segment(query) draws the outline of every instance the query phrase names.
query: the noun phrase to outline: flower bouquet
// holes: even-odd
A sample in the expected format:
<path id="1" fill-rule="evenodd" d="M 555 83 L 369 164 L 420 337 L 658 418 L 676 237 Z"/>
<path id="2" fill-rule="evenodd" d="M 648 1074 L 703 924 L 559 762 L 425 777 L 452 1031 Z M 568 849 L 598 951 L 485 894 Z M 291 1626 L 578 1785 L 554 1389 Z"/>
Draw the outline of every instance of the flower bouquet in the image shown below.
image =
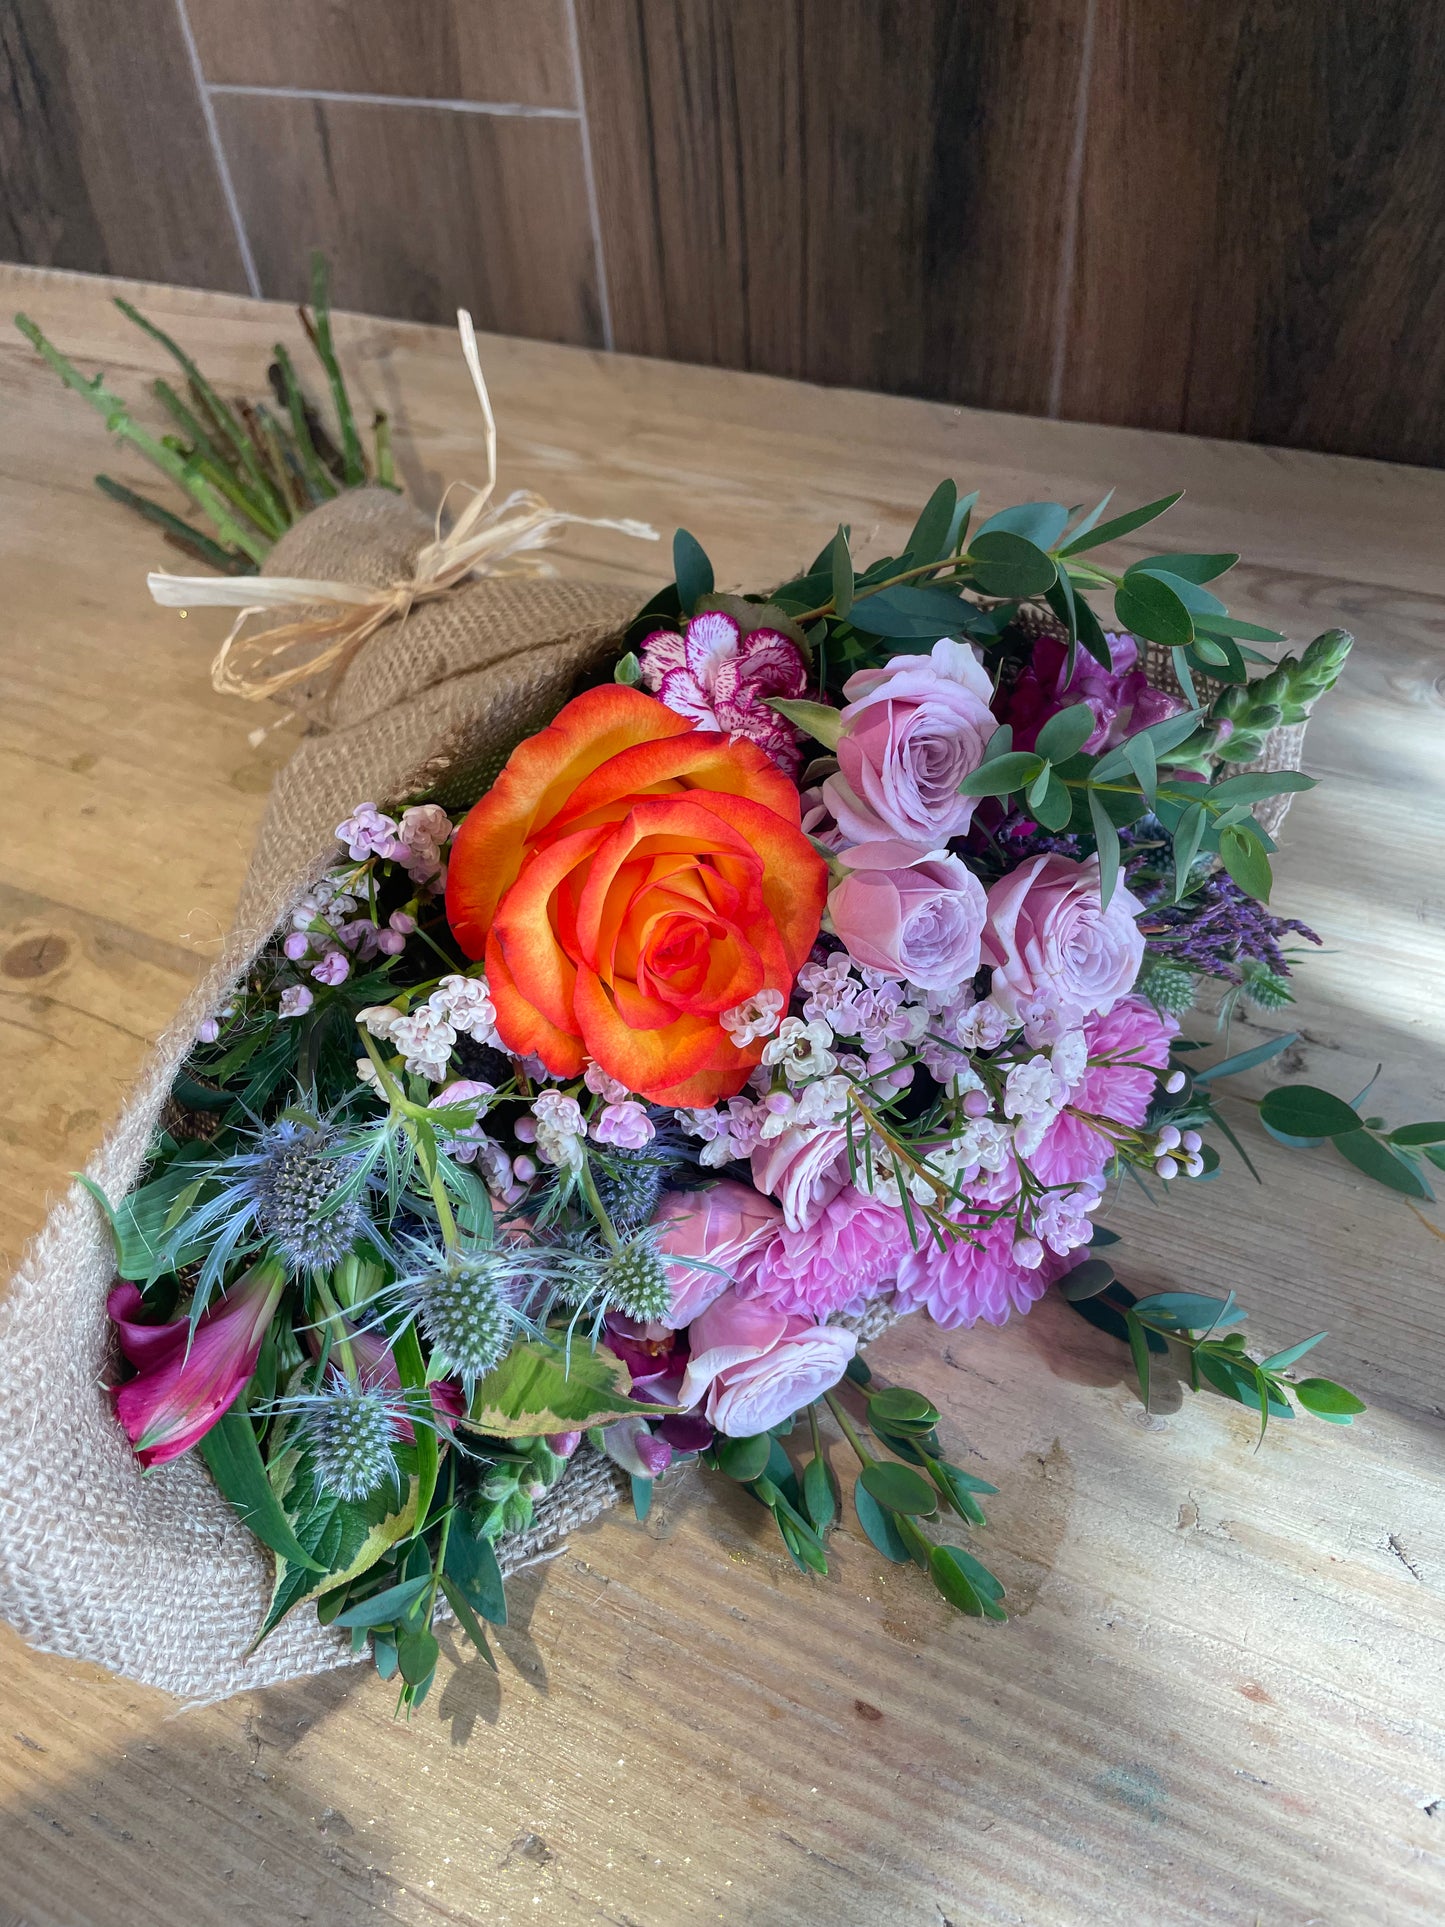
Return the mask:
<path id="1" fill-rule="evenodd" d="M 505 1613 L 504 1576 L 627 1491 L 644 1518 L 656 1483 L 690 1460 L 746 1489 L 801 1571 L 825 1574 L 830 1534 L 849 1523 L 970 1616 L 1005 1618 L 1004 1590 L 978 1553 L 989 1483 L 949 1459 L 944 1418 L 920 1393 L 875 1381 L 859 1349 L 898 1315 L 922 1310 L 941 1328 L 1001 1325 L 1052 1288 L 1131 1349 L 1146 1402 L 1152 1358 L 1171 1354 L 1191 1382 L 1276 1421 L 1301 1410 L 1342 1423 L 1364 1408 L 1344 1387 L 1293 1370 L 1316 1339 L 1256 1359 L 1233 1296 L 1131 1295 L 1105 1255 L 1110 1191 L 1213 1179 L 1226 1081 L 1292 1040 L 1217 1058 L 1180 1028 L 1192 1005 L 1286 1007 L 1295 942 L 1314 934 L 1269 909 L 1274 830 L 1297 792 L 1300 726 L 1350 649 L 1338 630 L 1273 664 L 1256 647 L 1285 639 L 1231 617 L 1214 587 L 1236 556 L 1163 553 L 1111 570 L 1097 552 L 1148 525 L 1175 497 L 1116 516 L 1036 502 L 986 516 L 944 481 L 898 554 L 859 565 L 844 527 L 792 581 L 721 594 L 701 545 L 678 531 L 672 582 L 637 615 L 611 592 L 512 575 L 523 547 L 495 541 L 418 608 L 394 584 L 426 578 L 427 530 L 411 507 L 374 484 L 307 506 L 243 587 L 269 623 L 252 645 L 321 723 L 277 785 L 230 950 L 166 1039 L 120 1128 L 40 1239 L 7 1304 L 0 1466 L 16 1520 L 0 1536 L 0 1604 L 31 1637 L 200 1698 L 368 1655 L 414 1708 L 435 1677 L 437 1616 L 449 1611 L 482 1654 Z M 1284 1142 L 1325 1144 L 1409 1198 L 1428 1198 L 1445 1125 L 1385 1126 L 1325 1091 L 1278 1084 L 1259 1109 Z M 47 1378 L 44 1414 L 18 1417 L 17 1358 Z M 823 1446 L 836 1431 L 857 1463 L 845 1496 Z M 286 598 L 312 613 L 276 628 Z M 359 638 L 353 611 L 386 609 Z"/>

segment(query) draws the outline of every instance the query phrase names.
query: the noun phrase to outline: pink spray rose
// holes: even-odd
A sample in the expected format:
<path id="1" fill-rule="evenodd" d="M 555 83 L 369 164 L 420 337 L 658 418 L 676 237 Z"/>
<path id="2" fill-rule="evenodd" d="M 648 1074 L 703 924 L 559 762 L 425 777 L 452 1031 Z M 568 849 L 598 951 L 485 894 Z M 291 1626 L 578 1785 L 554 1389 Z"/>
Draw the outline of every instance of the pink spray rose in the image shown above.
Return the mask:
<path id="1" fill-rule="evenodd" d="M 1118 744 L 1144 728 L 1185 710 L 1183 699 L 1152 688 L 1139 664 L 1137 642 L 1128 634 L 1105 633 L 1112 659 L 1112 670 L 1106 669 L 1083 649 L 1077 650 L 1073 677 L 1065 683 L 1068 646 L 1049 635 L 1036 640 L 1030 660 L 1011 687 L 995 699 L 995 714 L 1014 729 L 1013 746 L 1018 751 L 1032 750 L 1043 724 L 1058 711 L 1084 701 L 1095 714 L 1095 727 L 1082 748 L 1091 755 Z"/>
<path id="2" fill-rule="evenodd" d="M 981 935 L 988 908 L 983 887 L 961 859 L 941 850 L 926 854 L 893 839 L 854 845 L 841 859 L 847 871 L 829 894 L 828 911 L 835 931 L 854 960 L 928 990 L 947 991 L 971 979 L 979 968 Z"/>
<path id="3" fill-rule="evenodd" d="M 208 1432 L 227 1412 L 254 1373 L 264 1338 L 285 1287 L 286 1273 L 279 1261 L 270 1258 L 259 1263 L 204 1311 L 192 1332 L 187 1315 L 156 1325 L 138 1320 L 144 1301 L 134 1284 L 122 1281 L 109 1293 L 108 1312 L 118 1331 L 121 1349 L 138 1374 L 113 1391 L 116 1413 L 143 1466 L 152 1467 L 177 1457 Z"/>
<path id="4" fill-rule="evenodd" d="M 722 1180 L 692 1191 L 667 1193 L 660 1201 L 652 1223 L 660 1229 L 658 1248 L 666 1260 L 673 1304 L 663 1324 L 675 1329 L 687 1327 L 731 1284 L 750 1280 L 763 1248 L 780 1230 L 784 1218 L 778 1206 L 749 1186 L 730 1180 Z"/>
<path id="5" fill-rule="evenodd" d="M 1179 1025 L 1141 997 L 1128 996 L 1115 1003 L 1107 1013 L 1090 1015 L 1084 1026 L 1089 1063 L 1080 1081 L 1071 1088 L 1068 1107 L 1051 1122 L 1028 1165 L 1036 1178 L 1046 1186 L 1082 1182 L 1103 1169 L 1113 1155 L 1112 1142 L 1071 1112 L 1077 1110 L 1135 1128 L 1143 1123 L 1157 1084 L 1157 1074 L 1167 1066 L 1170 1041 Z"/>
<path id="6" fill-rule="evenodd" d="M 812 1223 L 850 1179 L 846 1129 L 840 1124 L 819 1126 L 793 1125 L 776 1137 L 760 1143 L 751 1155 L 752 1176 L 757 1189 L 777 1199 L 788 1228 L 799 1231 Z"/>
<path id="7" fill-rule="evenodd" d="M 741 1293 L 787 1313 L 805 1313 L 821 1319 L 834 1312 L 855 1310 L 890 1284 L 912 1246 L 904 1211 L 863 1193 L 848 1183 L 805 1230 L 781 1229 L 763 1251 L 752 1281 L 739 1286 Z"/>
<path id="8" fill-rule="evenodd" d="M 682 634 L 662 630 L 647 636 L 641 647 L 642 682 L 668 707 L 701 727 L 752 740 L 791 776 L 795 777 L 801 760 L 799 731 L 767 703 L 768 697 L 802 697 L 807 687 L 807 671 L 802 653 L 791 639 L 775 630 L 760 627 L 744 637 L 738 622 L 726 613 L 711 610 L 693 617 Z"/>
<path id="9" fill-rule="evenodd" d="M 857 672 L 845 684 L 842 734 L 837 749 L 840 771 L 824 783 L 824 798 L 843 834 L 853 843 L 895 837 L 929 851 L 969 829 L 976 799 L 958 795 L 960 781 L 978 767 L 997 724 L 990 708 L 992 685 L 971 646 L 945 639 L 935 644 L 930 656 L 900 655 L 881 668 Z"/>
<path id="10" fill-rule="evenodd" d="M 1135 922 L 1143 907 L 1124 886 L 1116 886 L 1107 909 L 1101 907 L 1098 858 L 1081 863 L 1057 853 L 1034 857 L 1000 879 L 988 892 L 988 917 L 982 944 L 983 960 L 995 968 L 989 997 L 1011 1015 L 1017 1015 L 1020 1005 L 1038 997 L 1081 1014 L 1105 1010 L 1133 986 L 1144 955 L 1144 939 Z"/>
<path id="11" fill-rule="evenodd" d="M 1002 1325 L 1013 1310 L 1023 1313 L 1046 1292 L 1048 1285 L 1071 1268 L 1073 1258 L 1061 1258 L 1035 1240 L 1028 1241 L 1034 1265 L 1023 1264 L 1014 1254 L 1016 1233 L 1013 1221 L 1006 1219 L 989 1228 L 969 1233 L 974 1242 L 954 1238 L 942 1252 L 930 1238 L 906 1256 L 898 1272 L 896 1304 L 901 1313 L 926 1308 L 936 1323 L 947 1328 L 970 1327 L 980 1320 L 996 1326 Z"/>
<path id="12" fill-rule="evenodd" d="M 750 1436 L 768 1430 L 837 1384 L 856 1349 L 856 1335 L 844 1326 L 821 1326 L 808 1317 L 787 1315 L 760 1302 L 743 1300 L 735 1290 L 728 1290 L 695 1321 L 689 1334 L 692 1350 L 679 1402 L 686 1406 L 702 1405 L 703 1415 L 719 1431 L 730 1436 Z"/>

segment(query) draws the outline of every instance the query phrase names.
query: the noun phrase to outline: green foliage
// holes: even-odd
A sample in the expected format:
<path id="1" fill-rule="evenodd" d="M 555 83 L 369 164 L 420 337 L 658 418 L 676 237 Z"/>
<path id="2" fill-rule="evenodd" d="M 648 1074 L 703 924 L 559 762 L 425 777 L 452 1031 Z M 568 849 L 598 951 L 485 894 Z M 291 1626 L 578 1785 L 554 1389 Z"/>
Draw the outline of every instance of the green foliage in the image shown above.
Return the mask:
<path id="1" fill-rule="evenodd" d="M 102 491 L 160 528 L 170 543 L 204 566 L 235 574 L 256 573 L 277 538 L 312 507 L 344 489 L 372 483 L 392 487 L 389 425 L 384 414 L 375 417 L 376 458 L 369 464 L 359 436 L 345 379 L 333 346 L 325 259 L 317 253 L 312 262 L 313 310 L 302 317 L 327 384 L 337 424 L 339 448 L 326 433 L 300 385 L 285 348 L 278 346 L 273 382 L 288 419 L 282 424 L 262 404 L 224 399 L 180 345 L 124 299 L 116 299 L 119 310 L 172 357 L 185 381 L 185 396 L 162 380 L 152 390 L 171 420 L 174 432 L 155 435 L 138 424 L 124 401 L 105 387 L 102 375 L 87 379 L 26 315 L 16 315 L 15 324 L 66 385 L 92 403 L 116 439 L 133 447 L 183 493 L 209 525 L 209 532 L 106 476 L 95 478 Z"/>

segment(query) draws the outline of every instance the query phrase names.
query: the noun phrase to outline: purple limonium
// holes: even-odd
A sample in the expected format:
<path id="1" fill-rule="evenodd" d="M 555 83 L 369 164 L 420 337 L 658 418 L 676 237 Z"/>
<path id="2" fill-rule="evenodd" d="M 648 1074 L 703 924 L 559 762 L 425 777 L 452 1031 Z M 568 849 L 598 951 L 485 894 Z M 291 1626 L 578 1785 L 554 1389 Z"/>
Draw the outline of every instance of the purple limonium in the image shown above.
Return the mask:
<path id="1" fill-rule="evenodd" d="M 1291 973 L 1281 939 L 1295 934 L 1318 946 L 1323 940 L 1301 920 L 1276 917 L 1223 872 L 1212 874 L 1178 906 L 1165 901 L 1147 907 L 1138 924 L 1151 950 L 1179 967 L 1211 974 L 1237 984 L 1245 980 L 1240 965 L 1252 961 L 1283 977 Z"/>

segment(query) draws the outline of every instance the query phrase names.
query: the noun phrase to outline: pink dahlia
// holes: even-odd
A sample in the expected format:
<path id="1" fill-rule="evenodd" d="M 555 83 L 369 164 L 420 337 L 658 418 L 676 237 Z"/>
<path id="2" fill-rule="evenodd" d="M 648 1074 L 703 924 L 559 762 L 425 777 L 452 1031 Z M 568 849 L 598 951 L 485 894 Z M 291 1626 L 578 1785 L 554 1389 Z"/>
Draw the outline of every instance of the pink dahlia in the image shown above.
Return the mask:
<path id="1" fill-rule="evenodd" d="M 640 650 L 643 681 L 667 707 L 702 727 L 753 740 L 790 776 L 796 776 L 801 761 L 799 733 L 766 700 L 771 697 L 802 697 L 808 684 L 803 653 L 785 634 L 762 627 L 744 636 L 736 619 L 720 611 L 708 611 L 691 618 L 684 632 L 657 631 L 647 637 Z"/>
<path id="2" fill-rule="evenodd" d="M 1089 1066 L 1069 1094 L 1068 1105 L 1048 1127 L 1028 1166 L 1035 1177 L 1046 1185 L 1075 1184 L 1097 1177 L 1114 1153 L 1111 1140 L 1071 1112 L 1078 1111 L 1136 1129 L 1143 1123 L 1156 1087 L 1158 1074 L 1167 1064 L 1170 1041 L 1178 1030 L 1178 1023 L 1141 997 L 1127 996 L 1106 1012 L 1089 1016 L 1084 1024 Z"/>
<path id="3" fill-rule="evenodd" d="M 803 1230 L 784 1227 L 763 1252 L 752 1281 L 740 1288 L 743 1296 L 758 1299 L 785 1313 L 808 1313 L 821 1320 L 836 1311 L 853 1311 L 891 1283 L 912 1247 L 903 1211 L 864 1194 L 849 1183 Z"/>
<path id="4" fill-rule="evenodd" d="M 987 1229 L 971 1232 L 972 1241 L 952 1240 L 942 1252 L 931 1239 L 908 1253 L 898 1272 L 896 1304 L 901 1313 L 925 1308 L 937 1324 L 949 1328 L 970 1327 L 980 1320 L 995 1326 L 1003 1325 L 1013 1310 L 1024 1314 L 1072 1264 L 1030 1238 L 1021 1244 L 1032 1264 L 1020 1262 L 1014 1224 L 1006 1219 Z"/>

